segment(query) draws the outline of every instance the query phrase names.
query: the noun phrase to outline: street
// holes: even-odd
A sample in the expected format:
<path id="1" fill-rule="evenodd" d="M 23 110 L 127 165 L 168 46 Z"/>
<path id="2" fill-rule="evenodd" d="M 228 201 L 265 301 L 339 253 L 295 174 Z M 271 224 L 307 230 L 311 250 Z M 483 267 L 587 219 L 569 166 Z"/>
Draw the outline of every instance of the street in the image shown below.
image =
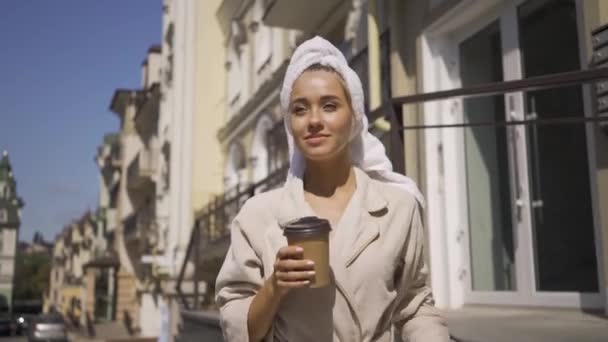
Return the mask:
<path id="1" fill-rule="evenodd" d="M 0 337 L 0 342 L 23 342 L 27 341 L 27 338 L 24 336 L 11 336 L 9 337 Z"/>

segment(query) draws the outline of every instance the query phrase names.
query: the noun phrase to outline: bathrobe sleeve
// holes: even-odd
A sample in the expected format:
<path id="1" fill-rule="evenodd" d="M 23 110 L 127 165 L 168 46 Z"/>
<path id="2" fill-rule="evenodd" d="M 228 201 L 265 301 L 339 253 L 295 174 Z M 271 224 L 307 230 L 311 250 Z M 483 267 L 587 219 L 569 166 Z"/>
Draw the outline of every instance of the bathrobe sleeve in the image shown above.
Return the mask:
<path id="1" fill-rule="evenodd" d="M 249 308 L 254 297 L 263 284 L 263 266 L 262 262 L 256 253 L 240 223 L 240 213 L 231 224 L 231 243 L 225 259 L 216 281 L 216 301 L 220 307 L 220 322 L 226 342 L 249 342 L 247 319 Z"/>
<path id="2" fill-rule="evenodd" d="M 419 206 L 414 204 L 412 212 L 409 233 L 406 240 L 404 249 L 402 271 L 397 283 L 398 289 L 397 305 L 393 317 L 393 322 L 402 340 L 412 342 L 449 342 L 449 335 L 446 321 L 435 307 L 431 289 L 428 283 L 429 273 L 424 256 L 425 236 Z"/>

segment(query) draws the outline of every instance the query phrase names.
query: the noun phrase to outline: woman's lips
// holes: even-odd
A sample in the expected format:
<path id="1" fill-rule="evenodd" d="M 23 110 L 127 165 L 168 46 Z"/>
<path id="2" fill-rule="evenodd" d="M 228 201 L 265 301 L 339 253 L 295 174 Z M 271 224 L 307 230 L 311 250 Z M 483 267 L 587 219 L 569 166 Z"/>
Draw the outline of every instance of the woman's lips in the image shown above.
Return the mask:
<path id="1" fill-rule="evenodd" d="M 315 147 L 320 145 L 326 140 L 328 136 L 324 135 L 313 135 L 315 136 L 310 136 L 305 138 L 306 143 L 311 146 Z"/>

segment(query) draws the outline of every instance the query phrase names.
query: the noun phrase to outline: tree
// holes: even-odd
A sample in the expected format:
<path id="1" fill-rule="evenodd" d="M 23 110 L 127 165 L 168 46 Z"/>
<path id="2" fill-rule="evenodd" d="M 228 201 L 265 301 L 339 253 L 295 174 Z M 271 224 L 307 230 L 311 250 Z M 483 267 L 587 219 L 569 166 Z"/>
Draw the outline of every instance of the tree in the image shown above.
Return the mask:
<path id="1" fill-rule="evenodd" d="M 37 300 L 42 301 L 44 292 L 48 287 L 51 268 L 50 261 L 50 254 L 43 252 L 39 252 L 28 254 L 19 251 L 16 260 L 13 299 L 16 301 Z"/>

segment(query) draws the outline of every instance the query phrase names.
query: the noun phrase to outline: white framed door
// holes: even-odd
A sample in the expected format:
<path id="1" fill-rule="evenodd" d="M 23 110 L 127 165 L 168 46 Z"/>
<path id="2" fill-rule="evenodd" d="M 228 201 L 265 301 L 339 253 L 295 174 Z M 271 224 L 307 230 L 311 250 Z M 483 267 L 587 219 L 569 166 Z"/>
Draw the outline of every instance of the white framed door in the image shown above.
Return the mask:
<path id="1" fill-rule="evenodd" d="M 531 125 L 503 127 L 471 127 L 463 129 L 461 158 L 464 169 L 460 179 L 466 204 L 465 225 L 467 229 L 465 243 L 465 260 L 468 264 L 464 303 L 505 304 L 576 307 L 602 307 L 597 270 L 589 179 L 585 127 L 553 127 Z M 454 54 L 457 58 L 460 87 L 580 69 L 577 14 L 583 3 L 575 0 L 528 0 L 504 2 L 482 18 L 452 36 Z M 501 121 L 583 115 L 584 111 L 581 86 L 539 92 L 517 93 L 461 101 L 461 117 L 464 122 Z"/>

